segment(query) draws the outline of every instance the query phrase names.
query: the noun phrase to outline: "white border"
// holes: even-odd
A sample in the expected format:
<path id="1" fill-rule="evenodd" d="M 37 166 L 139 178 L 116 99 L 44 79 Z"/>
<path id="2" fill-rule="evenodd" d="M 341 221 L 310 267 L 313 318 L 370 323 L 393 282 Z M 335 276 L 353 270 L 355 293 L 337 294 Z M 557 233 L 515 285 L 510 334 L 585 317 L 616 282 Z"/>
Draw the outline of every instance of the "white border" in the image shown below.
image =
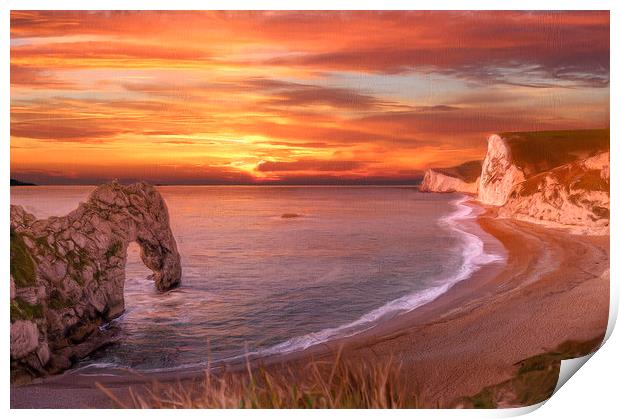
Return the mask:
<path id="1" fill-rule="evenodd" d="M 289 9 L 302 10 L 365 10 L 382 9 L 405 10 L 409 9 L 428 10 L 611 10 L 611 98 L 618 98 L 618 55 L 615 40 L 620 39 L 617 14 L 620 9 L 611 1 L 590 0 L 586 1 L 565 0 L 561 1 L 525 0 L 514 2 L 491 0 L 445 0 L 441 2 L 393 0 L 374 1 L 362 0 L 353 2 L 318 0 L 278 1 L 264 0 L 259 3 L 240 0 L 214 0 L 206 2 L 196 0 L 152 1 L 144 0 L 93 0 L 86 2 L 78 0 L 6 0 L 0 3 L 1 50 L 0 66 L 2 79 L 0 101 L 0 131 L 3 139 L 0 157 L 5 181 L 0 183 L 0 188 L 5 199 L 2 211 L 0 250 L 3 256 L 0 275 L 5 279 L 9 278 L 8 249 L 8 207 L 10 194 L 7 180 L 10 174 L 9 146 L 10 130 L 10 88 L 9 79 L 10 57 L 10 9 L 73 9 L 94 10 L 117 9 L 154 10 L 188 9 L 251 10 Z M 544 406 L 533 413 L 532 417 L 542 418 L 575 417 L 609 417 L 612 411 L 617 411 L 615 383 L 618 372 L 618 358 L 620 343 L 616 333 L 607 342 L 577 374 L 577 378 L 570 380 Z M 411 412 L 406 410 L 384 412 L 363 410 L 351 411 L 295 411 L 294 415 L 301 418 L 321 416 L 333 417 L 364 418 L 386 415 L 393 417 L 446 417 L 471 418 L 512 416 L 525 413 L 531 409 L 470 411 L 431 410 Z M 219 415 L 224 414 L 228 417 L 286 417 L 291 413 L 283 410 L 208 412 L 195 410 L 182 412 L 178 414 L 197 417 L 207 414 Z M 616 266 L 612 263 L 612 300 L 609 325 L 616 322 L 618 304 L 618 279 Z M 0 399 L 4 408 L 9 409 L 9 363 L 4 361 L 2 367 L 4 382 L 3 391 Z M 615 134 L 618 107 L 611 100 L 611 153 L 613 161 L 617 153 Z M 117 411 L 119 416 L 166 417 L 171 413 L 162 411 Z M 611 164 L 611 181 L 612 214 L 616 206 L 618 191 L 616 165 Z M 40 412 L 50 418 L 84 415 L 84 411 L 51 411 Z M 4 359 L 9 359 L 8 330 L 6 326 L 4 334 L 4 344 L 0 346 Z M 611 241 L 611 260 L 619 260 L 616 240 Z M 32 417 L 33 411 L 9 411 L 16 417 Z M 8 281 L 4 281 L 1 293 L 2 301 L 8 301 Z M 612 218 L 612 239 L 619 237 L 615 214 Z M 9 324 L 8 306 L 4 306 L 1 322 L 4 326 Z M 100 410 L 87 413 L 95 417 L 104 417 L 110 414 Z"/>
<path id="2" fill-rule="evenodd" d="M 214 10 L 354 10 L 462 10 L 611 10 L 613 2 L 609 0 L 522 0 L 518 2 L 500 2 L 496 0 L 444 0 L 440 2 L 429 0 L 386 0 L 382 1 L 370 0 L 347 1 L 319 0 L 298 0 L 294 1 L 274 0 L 265 0 L 258 2 L 254 2 L 246 0 L 212 0 L 208 1 L 190 0 L 176 0 L 172 1 L 152 0 L 93 0 L 86 2 L 78 0 L 12 0 L 2 6 L 17 10 L 21 9 L 92 10 L 107 10 L 111 9 L 130 10 L 172 10 L 176 9 L 199 10 L 207 9 Z"/>

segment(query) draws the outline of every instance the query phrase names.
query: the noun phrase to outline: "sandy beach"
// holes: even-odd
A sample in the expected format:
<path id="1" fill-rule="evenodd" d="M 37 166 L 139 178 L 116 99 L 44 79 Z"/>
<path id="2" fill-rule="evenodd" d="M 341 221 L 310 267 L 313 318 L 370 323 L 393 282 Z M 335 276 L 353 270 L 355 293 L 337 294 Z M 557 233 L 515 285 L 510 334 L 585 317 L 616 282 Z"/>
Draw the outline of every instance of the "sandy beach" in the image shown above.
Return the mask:
<path id="1" fill-rule="evenodd" d="M 342 347 L 347 356 L 370 362 L 390 356 L 402 362 L 402 369 L 411 388 L 418 393 L 424 405 L 449 407 L 460 397 L 475 395 L 484 388 L 510 379 L 516 372 L 515 364 L 527 358 L 552 350 L 567 341 L 587 341 L 603 337 L 607 326 L 609 293 L 609 236 L 584 236 L 517 221 L 497 218 L 488 210 L 476 220 L 486 233 L 498 239 L 504 245 L 505 261 L 485 266 L 468 279 L 459 283 L 434 301 L 413 311 L 394 318 L 358 335 L 315 346 L 301 352 L 261 359 L 260 363 L 268 366 L 289 365 L 332 355 Z M 99 382 L 124 399 L 129 387 L 137 389 L 153 381 L 166 382 L 201 377 L 201 370 L 138 374 L 129 371 L 111 370 L 102 374 L 100 368 L 94 376 L 87 369 L 39 380 L 31 385 L 11 388 L 11 408 L 94 408 L 115 407 L 114 403 L 94 385 Z"/>

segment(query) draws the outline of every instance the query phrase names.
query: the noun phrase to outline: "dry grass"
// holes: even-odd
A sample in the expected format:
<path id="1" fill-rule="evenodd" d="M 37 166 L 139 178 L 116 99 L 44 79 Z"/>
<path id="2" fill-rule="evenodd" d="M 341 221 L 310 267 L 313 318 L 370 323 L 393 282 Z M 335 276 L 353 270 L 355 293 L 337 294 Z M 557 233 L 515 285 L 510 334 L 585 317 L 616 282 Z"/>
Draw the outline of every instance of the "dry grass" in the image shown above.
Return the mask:
<path id="1" fill-rule="evenodd" d="M 461 179 L 466 182 L 471 183 L 475 182 L 479 178 L 481 174 L 482 166 L 482 161 L 469 161 L 461 164 L 457 166 L 446 168 L 440 168 L 432 169 L 437 172 L 442 174 Z"/>
<path id="2" fill-rule="evenodd" d="M 175 384 L 154 383 L 141 391 L 137 392 L 130 389 L 127 400 L 123 401 L 105 387 L 99 386 L 119 407 L 126 408 L 388 408 L 416 408 L 421 403 L 415 395 L 405 390 L 400 365 L 394 362 L 392 358 L 371 363 L 343 361 L 340 354 L 332 361 L 312 361 L 300 369 L 251 367 L 248 362 L 245 371 L 212 373 L 207 370 L 201 379 Z"/>

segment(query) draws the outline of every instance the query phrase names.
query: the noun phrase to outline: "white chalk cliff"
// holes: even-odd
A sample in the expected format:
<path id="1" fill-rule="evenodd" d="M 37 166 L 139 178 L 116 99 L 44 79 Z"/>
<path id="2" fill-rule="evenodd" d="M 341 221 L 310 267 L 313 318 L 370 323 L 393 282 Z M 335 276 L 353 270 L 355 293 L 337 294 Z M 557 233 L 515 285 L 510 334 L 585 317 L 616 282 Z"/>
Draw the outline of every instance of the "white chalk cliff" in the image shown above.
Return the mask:
<path id="1" fill-rule="evenodd" d="M 480 161 L 470 161 L 454 167 L 444 168 L 433 168 L 426 170 L 423 180 L 418 189 L 422 192 L 438 192 L 442 193 L 457 192 L 471 194 L 477 194 L 481 168 Z"/>
<path id="2" fill-rule="evenodd" d="M 481 204 L 498 207 L 498 216 L 517 219 L 552 227 L 565 227 L 576 233 L 595 234 L 609 234 L 609 182 L 609 130 L 574 130 L 570 131 L 560 131 L 495 134 L 488 137 L 488 145 L 477 186 L 477 198 Z M 454 176 L 447 175 L 440 169 L 428 169 L 419 190 L 431 192 L 457 192 L 472 193 L 474 186 Z"/>
<path id="3" fill-rule="evenodd" d="M 609 168 L 609 152 L 604 152 L 586 159 L 567 164 L 539 174 L 530 178 L 514 187 L 505 205 L 500 208 L 499 215 L 555 227 L 568 227 L 577 232 L 592 234 L 609 234 L 610 187 Z"/>
<path id="4" fill-rule="evenodd" d="M 478 189 L 478 181 L 471 183 L 466 182 L 462 179 L 442 173 L 433 169 L 428 169 L 425 173 L 423 180 L 419 188 L 420 192 L 456 192 L 472 194 L 476 194 Z"/>
<path id="5" fill-rule="evenodd" d="M 512 189 L 515 185 L 525 180 L 525 177 L 522 171 L 514 165 L 510 148 L 504 139 L 497 135 L 491 135 L 488 140 L 488 144 L 487 153 L 483 162 L 478 191 L 478 198 L 480 202 L 489 205 L 500 206 L 505 204 Z"/>

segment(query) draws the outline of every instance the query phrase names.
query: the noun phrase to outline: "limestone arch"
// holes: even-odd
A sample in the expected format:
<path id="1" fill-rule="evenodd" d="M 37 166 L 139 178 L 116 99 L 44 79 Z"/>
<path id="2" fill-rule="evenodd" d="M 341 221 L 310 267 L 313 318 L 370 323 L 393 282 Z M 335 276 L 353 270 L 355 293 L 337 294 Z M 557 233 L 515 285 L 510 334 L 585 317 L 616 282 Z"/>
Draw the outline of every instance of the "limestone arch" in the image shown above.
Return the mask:
<path id="1" fill-rule="evenodd" d="M 23 339 L 11 339 L 12 367 L 29 366 L 31 370 L 61 370 L 67 368 L 71 358 L 84 356 L 98 346 L 98 327 L 121 314 L 124 309 L 124 293 L 125 269 L 128 243 L 136 242 L 141 249 L 140 253 L 143 264 L 153 272 L 150 276 L 159 292 L 179 286 L 182 274 L 180 256 L 170 227 L 168 210 L 162 197 L 154 187 L 141 183 L 124 186 L 114 182 L 96 188 L 85 202 L 65 216 L 38 220 L 19 206 L 11 206 L 11 240 L 15 239 L 33 266 L 28 278 L 11 278 L 11 284 L 15 291 L 11 296 L 12 315 L 11 324 L 20 330 L 37 330 L 36 348 L 29 339 L 28 352 L 18 346 Z M 36 329 L 24 326 L 25 321 L 36 325 Z"/>

